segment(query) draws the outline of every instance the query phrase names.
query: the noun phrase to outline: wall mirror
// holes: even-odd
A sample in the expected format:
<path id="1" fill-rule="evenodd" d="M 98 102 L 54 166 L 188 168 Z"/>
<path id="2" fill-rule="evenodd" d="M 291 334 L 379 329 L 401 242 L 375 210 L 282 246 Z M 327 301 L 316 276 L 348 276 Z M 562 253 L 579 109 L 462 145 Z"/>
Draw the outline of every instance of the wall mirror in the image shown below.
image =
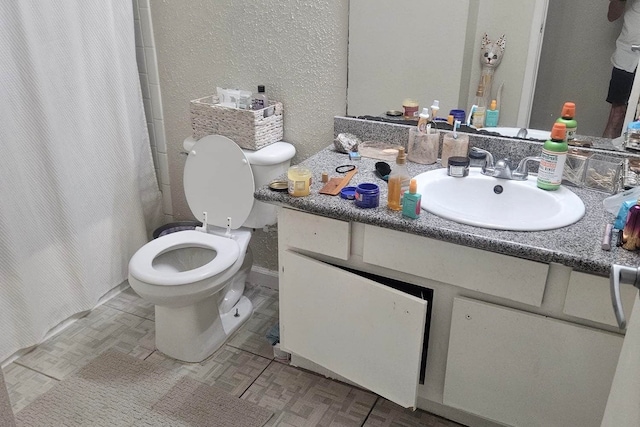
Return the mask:
<path id="1" fill-rule="evenodd" d="M 524 127 L 548 130 L 558 116 L 565 101 L 574 101 L 577 107 L 578 135 L 601 136 L 611 107 L 605 100 L 611 71 L 610 57 L 621 28 L 620 20 L 611 24 L 606 18 L 608 2 L 600 0 L 570 0 L 559 2 L 544 0 L 522 0 L 515 6 L 512 0 L 460 1 L 443 4 L 413 0 L 390 2 L 382 0 L 350 0 L 349 35 L 348 100 L 347 112 L 348 116 L 379 115 L 390 109 L 401 110 L 403 98 L 417 99 L 421 108 L 430 106 L 434 99 L 439 99 L 443 117 L 453 108 L 469 109 L 473 102 L 480 75 L 480 40 L 485 32 L 494 40 L 502 34 L 506 35 L 506 49 L 502 62 L 495 72 L 491 98 L 495 98 L 498 86 L 504 83 L 501 99 L 499 126 Z M 637 105 L 637 100 L 629 105 Z"/>

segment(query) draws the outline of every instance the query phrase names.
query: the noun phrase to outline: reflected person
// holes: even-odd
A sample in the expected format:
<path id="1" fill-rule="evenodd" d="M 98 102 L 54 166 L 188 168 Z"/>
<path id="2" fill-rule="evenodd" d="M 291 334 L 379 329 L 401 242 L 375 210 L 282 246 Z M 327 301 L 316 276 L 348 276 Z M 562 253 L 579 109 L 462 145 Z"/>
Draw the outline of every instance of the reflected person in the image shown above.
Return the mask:
<path id="1" fill-rule="evenodd" d="M 623 24 L 621 32 L 616 41 L 616 48 L 611 58 L 613 66 L 608 92 L 607 101 L 611 104 L 611 108 L 607 124 L 602 137 L 615 138 L 621 135 L 627 107 L 640 54 L 632 51 L 631 46 L 640 43 L 640 0 L 610 0 L 607 15 L 608 21 L 613 22 L 623 16 Z"/>

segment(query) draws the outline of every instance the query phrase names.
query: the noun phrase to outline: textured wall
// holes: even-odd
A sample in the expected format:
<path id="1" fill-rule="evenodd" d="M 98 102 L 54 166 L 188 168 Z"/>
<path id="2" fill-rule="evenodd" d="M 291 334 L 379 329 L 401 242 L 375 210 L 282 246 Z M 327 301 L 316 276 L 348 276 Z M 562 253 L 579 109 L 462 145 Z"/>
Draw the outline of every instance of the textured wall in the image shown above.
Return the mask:
<path id="1" fill-rule="evenodd" d="M 333 116 L 346 113 L 347 48 L 348 38 L 348 0 L 216 0 L 193 0 L 186 2 L 179 0 L 151 0 L 151 7 L 161 86 L 174 216 L 176 220 L 192 218 L 183 193 L 182 178 L 185 157 L 181 155 L 183 139 L 190 135 L 189 100 L 215 93 L 216 86 L 257 90 L 257 84 L 265 84 L 269 97 L 283 102 L 285 110 L 284 125 L 284 139 L 294 145 L 297 151 L 294 163 L 304 159 L 330 144 L 333 138 Z M 258 231 L 251 242 L 256 265 L 273 270 L 277 269 L 277 243 L 275 234 Z"/>

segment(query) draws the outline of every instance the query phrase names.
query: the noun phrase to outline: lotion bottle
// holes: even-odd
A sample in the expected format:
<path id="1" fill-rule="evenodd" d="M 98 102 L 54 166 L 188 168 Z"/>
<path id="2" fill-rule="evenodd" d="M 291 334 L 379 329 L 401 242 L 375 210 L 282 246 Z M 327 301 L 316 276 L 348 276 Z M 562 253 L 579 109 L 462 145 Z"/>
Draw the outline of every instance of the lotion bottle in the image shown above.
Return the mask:
<path id="1" fill-rule="evenodd" d="M 417 181 L 414 179 L 410 179 L 409 190 L 405 192 L 403 197 L 402 204 L 402 215 L 414 219 L 418 218 L 420 214 L 421 206 L 421 195 L 417 193 Z"/>
<path id="2" fill-rule="evenodd" d="M 406 156 L 404 148 L 400 146 L 398 153 L 395 166 L 392 169 L 388 179 L 388 200 L 387 205 L 390 210 L 400 211 L 402 208 L 402 196 L 409 186 L 410 176 L 406 164 Z"/>
<path id="3" fill-rule="evenodd" d="M 566 141 L 566 125 L 563 123 L 554 123 L 551 133 L 551 138 L 544 143 L 541 158 L 537 179 L 537 186 L 542 189 L 547 190 L 557 190 L 560 186 L 562 179 L 565 163 L 568 151 L 568 145 Z"/>

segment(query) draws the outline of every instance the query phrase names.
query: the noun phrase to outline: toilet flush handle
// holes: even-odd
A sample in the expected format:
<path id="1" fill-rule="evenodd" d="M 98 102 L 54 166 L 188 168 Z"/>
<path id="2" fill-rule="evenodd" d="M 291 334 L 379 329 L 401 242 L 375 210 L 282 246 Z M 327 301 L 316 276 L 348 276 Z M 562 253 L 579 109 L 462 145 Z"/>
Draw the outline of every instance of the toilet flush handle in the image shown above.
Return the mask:
<path id="1" fill-rule="evenodd" d="M 208 233 L 208 215 L 206 211 L 204 212 L 203 213 L 203 222 L 202 226 L 196 228 L 197 231 L 202 231 L 206 233 Z"/>

